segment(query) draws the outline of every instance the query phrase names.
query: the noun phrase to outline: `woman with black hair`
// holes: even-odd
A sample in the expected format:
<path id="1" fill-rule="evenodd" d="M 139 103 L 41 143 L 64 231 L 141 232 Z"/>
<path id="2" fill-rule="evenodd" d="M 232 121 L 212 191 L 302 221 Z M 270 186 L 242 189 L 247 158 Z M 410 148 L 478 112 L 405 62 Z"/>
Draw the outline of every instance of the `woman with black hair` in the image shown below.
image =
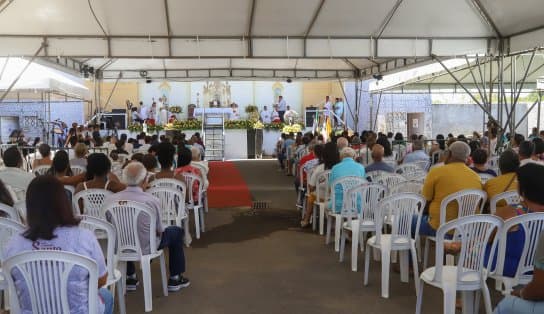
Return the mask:
<path id="1" fill-rule="evenodd" d="M 98 305 L 99 313 L 113 313 L 113 298 L 109 290 L 102 288 L 106 283 L 108 274 L 102 250 L 94 234 L 87 230 L 79 227 L 79 219 L 75 218 L 72 209 L 61 182 L 53 176 L 46 175 L 37 177 L 30 183 L 26 196 L 27 220 L 27 229 L 21 234 L 14 235 L 6 246 L 4 258 L 8 258 L 23 252 L 38 250 L 48 250 L 52 249 L 74 253 L 87 257 L 95 261 L 98 267 Z M 68 301 L 71 313 L 84 313 L 88 305 L 88 297 L 87 290 L 89 275 L 86 270 L 76 267 L 70 274 L 67 281 Z M 13 273 L 15 281 L 16 291 L 21 303 L 21 312 L 30 314 L 32 310 L 25 280 L 20 273 Z"/>
<path id="2" fill-rule="evenodd" d="M 111 163 L 108 157 L 102 153 L 91 153 L 87 159 L 87 168 L 85 180 L 84 182 L 78 184 L 75 190 L 75 194 L 83 190 L 92 189 L 105 189 L 115 193 L 124 190 L 126 186 L 122 183 L 120 181 L 116 175 L 111 172 Z"/>
<path id="3" fill-rule="evenodd" d="M 84 181 L 85 177 L 85 173 L 73 176 L 70 166 L 68 154 L 65 150 L 59 150 L 55 155 L 51 167 L 46 174 L 54 176 L 64 185 L 70 185 L 75 187 L 80 183 Z"/>
<path id="4" fill-rule="evenodd" d="M 534 263 L 533 278 L 526 286 L 512 291 L 511 295 L 505 297 L 498 305 L 494 313 L 500 314 L 519 313 L 517 314 L 536 313 L 544 313 L 544 233 L 541 233 L 534 254 Z M 497 210 L 497 215 L 505 219 L 528 213 L 537 212 L 544 212 L 544 182 L 542 179 L 544 176 L 544 166 L 530 163 L 518 169 L 517 174 L 519 185 L 518 191 L 520 196 L 521 203 L 516 206 L 508 206 L 501 211 Z M 517 261 L 509 260 L 513 251 L 517 251 L 521 252 L 525 243 L 530 239 L 525 239 L 525 233 L 520 226 L 517 229 L 508 233 L 505 266 L 505 275 L 515 275 L 521 254 L 520 252 Z M 506 273 L 510 270 L 510 274 Z"/>
<path id="5" fill-rule="evenodd" d="M 166 142 L 162 142 L 156 146 L 156 156 L 160 166 L 160 170 L 154 174 L 154 179 L 168 178 L 172 178 L 177 179 L 184 182 L 184 177 L 180 174 L 176 174 L 173 168 L 176 149 L 172 143 Z M 179 145 L 180 149 L 186 148 L 184 145 Z"/>

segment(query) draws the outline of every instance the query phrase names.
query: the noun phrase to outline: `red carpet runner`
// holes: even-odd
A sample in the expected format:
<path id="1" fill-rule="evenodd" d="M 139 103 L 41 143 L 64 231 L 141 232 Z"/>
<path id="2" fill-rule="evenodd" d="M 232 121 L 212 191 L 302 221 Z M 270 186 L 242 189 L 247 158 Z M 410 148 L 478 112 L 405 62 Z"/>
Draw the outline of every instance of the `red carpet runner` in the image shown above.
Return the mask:
<path id="1" fill-rule="evenodd" d="M 208 176 L 210 184 L 208 188 L 208 206 L 211 208 L 248 207 L 252 207 L 252 200 L 250 192 L 242 176 L 233 162 L 210 162 L 209 165 L 209 176 Z"/>

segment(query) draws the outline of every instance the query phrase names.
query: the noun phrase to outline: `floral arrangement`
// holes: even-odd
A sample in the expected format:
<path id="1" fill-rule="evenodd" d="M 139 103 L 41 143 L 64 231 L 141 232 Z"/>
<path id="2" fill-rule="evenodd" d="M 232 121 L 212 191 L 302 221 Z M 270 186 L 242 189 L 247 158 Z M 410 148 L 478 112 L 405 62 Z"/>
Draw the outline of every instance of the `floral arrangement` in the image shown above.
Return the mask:
<path id="1" fill-rule="evenodd" d="M 225 129 L 252 129 L 253 127 L 254 122 L 253 122 L 249 120 L 227 120 L 229 121 L 225 121 L 224 125 Z"/>
<path id="2" fill-rule="evenodd" d="M 155 125 L 148 125 L 147 127 L 147 131 L 148 133 L 152 133 L 157 132 L 157 133 L 163 130 L 165 128 L 162 125 L 158 124 L 153 124 Z"/>
<path id="3" fill-rule="evenodd" d="M 171 113 L 178 114 L 183 112 L 183 109 L 179 106 L 170 106 L 168 109 L 169 112 Z"/>
<path id="4" fill-rule="evenodd" d="M 188 120 L 180 121 L 178 120 L 171 123 L 166 124 L 164 129 L 167 130 L 190 130 L 201 129 L 202 125 L 202 121 L 194 119 L 192 120 Z"/>
<path id="5" fill-rule="evenodd" d="M 143 128 L 143 126 L 139 123 L 133 123 L 129 125 L 127 129 L 131 132 L 134 133 L 138 133 L 142 132 Z"/>
<path id="6" fill-rule="evenodd" d="M 268 130 L 278 130 L 287 133 L 293 132 L 294 133 L 302 131 L 304 124 L 300 123 L 289 125 L 279 122 L 265 124 L 260 121 L 246 120 L 230 120 L 224 122 L 225 129 L 255 129 L 259 130 L 263 129 Z M 198 130 L 202 128 L 202 120 L 192 119 L 194 120 L 185 120 L 181 121 L 177 120 L 171 122 L 164 125 L 147 125 L 147 132 L 152 133 L 166 130 L 170 131 L 175 130 L 179 131 L 184 130 Z M 138 133 L 143 131 L 143 126 L 137 123 L 133 123 L 127 127 L 130 132 Z"/>
<path id="7" fill-rule="evenodd" d="M 265 129 L 270 130 L 282 130 L 285 125 L 281 122 L 273 122 L 265 125 Z"/>
<path id="8" fill-rule="evenodd" d="M 294 133 L 301 132 L 303 128 L 302 125 L 298 124 L 293 124 L 291 125 L 285 125 L 282 130 L 282 133 L 288 134 L 290 133 Z"/>

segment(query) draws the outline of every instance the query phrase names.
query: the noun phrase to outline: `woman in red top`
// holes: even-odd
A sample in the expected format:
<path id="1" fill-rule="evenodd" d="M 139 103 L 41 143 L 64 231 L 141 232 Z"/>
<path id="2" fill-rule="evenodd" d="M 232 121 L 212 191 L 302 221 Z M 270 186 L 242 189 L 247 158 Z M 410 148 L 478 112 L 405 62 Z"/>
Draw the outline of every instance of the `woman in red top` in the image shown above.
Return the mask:
<path id="1" fill-rule="evenodd" d="M 189 173 L 193 174 L 197 176 L 202 180 L 202 175 L 199 169 L 191 165 L 192 155 L 191 151 L 185 146 L 181 145 L 179 148 L 177 164 L 178 168 L 174 171 L 176 175 L 185 173 Z M 199 182 L 193 181 L 192 191 L 194 203 L 197 204 L 199 203 L 199 199 L 198 195 L 199 189 Z"/>

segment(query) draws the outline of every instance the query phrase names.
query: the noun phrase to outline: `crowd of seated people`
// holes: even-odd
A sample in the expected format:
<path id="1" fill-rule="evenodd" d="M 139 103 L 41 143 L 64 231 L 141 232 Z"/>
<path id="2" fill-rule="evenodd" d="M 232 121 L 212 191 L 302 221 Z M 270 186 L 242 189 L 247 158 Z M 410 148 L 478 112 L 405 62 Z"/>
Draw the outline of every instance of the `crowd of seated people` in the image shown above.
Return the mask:
<path id="1" fill-rule="evenodd" d="M 328 202 L 324 199 L 316 200 L 317 177 L 325 170 L 331 170 L 328 187 L 330 193 L 335 195 L 336 203 L 327 205 L 329 210 L 337 213 L 341 210 L 344 194 L 340 186 L 333 186 L 333 182 L 346 176 L 358 176 L 364 178 L 371 172 L 391 173 L 395 172 L 395 165 L 407 164 L 419 161 L 427 161 L 433 165 L 424 178 L 421 194 L 427 201 L 427 206 L 421 218 L 419 230 L 421 236 L 435 236 L 441 224 L 458 218 L 458 204 L 450 203 L 446 210 L 445 221 L 441 223 L 440 212 L 441 203 L 448 195 L 465 190 L 476 190 L 485 191 L 488 201 L 498 194 L 509 191 L 518 191 L 521 200 L 521 204 L 508 204 L 503 200 L 497 203 L 496 215 L 504 220 L 527 213 L 544 211 L 542 196 L 544 192 L 544 163 L 542 157 L 544 150 L 544 140 L 537 134 L 526 141 L 521 134 L 505 135 L 499 141 L 494 131 L 486 132 L 482 135 L 475 132 L 470 139 L 462 135 L 455 137 L 451 134 L 446 137 L 441 134 L 437 135 L 435 141 L 427 141 L 421 136 L 412 136 L 410 142 L 404 141 L 404 136 L 399 133 L 395 135 L 365 131 L 362 135 L 345 133 L 337 137 L 333 135 L 326 143 L 314 139 L 312 134 L 299 134 L 289 142 L 282 141 L 283 150 L 297 152 L 291 156 L 286 156 L 295 170 L 306 165 L 310 166 L 304 173 L 309 172 L 307 200 L 300 226 L 305 227 L 310 225 L 315 202 Z M 535 257 L 535 268 L 533 281 L 523 289 L 518 289 L 497 306 L 496 313 L 534 313 L 527 309 L 544 307 L 544 235 L 542 235 Z M 525 240 L 524 233 L 517 229 L 508 231 L 507 250 L 503 275 L 514 276 L 518 265 Z M 459 243 L 451 242 L 445 249 L 454 254 Z M 392 156 L 392 147 L 397 150 L 397 156 L 392 158 L 393 164 L 386 162 L 386 156 Z M 498 156 L 490 147 L 499 148 L 503 151 Z M 489 202 L 483 207 L 484 213 L 489 213 Z M 484 180 L 480 174 L 490 175 L 494 178 Z M 304 177 L 296 177 L 295 181 L 306 182 Z M 316 147 L 323 147 L 319 154 L 316 154 Z M 418 218 L 413 217 L 413 231 Z M 291 170 L 288 174 L 298 175 L 297 171 Z M 490 251 L 488 246 L 486 256 L 487 261 Z M 326 193 L 320 191 L 322 198 Z"/>
<path id="2" fill-rule="evenodd" d="M 60 149 L 53 153 L 50 146 L 46 144 L 39 145 L 37 151 L 42 158 L 36 158 L 33 167 L 48 166 L 48 172 L 35 174 L 25 168 L 25 159 L 20 148 L 12 146 L 4 150 L 2 157 L 5 166 L 0 171 L 0 202 L 13 207 L 18 200 L 26 204 L 26 217 L 19 217 L 19 221 L 26 223 L 24 232 L 12 238 L 5 251 L 5 258 L 27 251 L 55 248 L 62 251 L 73 252 L 90 258 L 97 263 L 99 274 L 98 289 L 100 313 L 112 313 L 113 305 L 112 294 L 104 287 L 107 276 L 103 252 L 94 234 L 79 227 L 78 214 L 85 214 L 84 203 L 79 202 L 81 213 L 75 213 L 70 198 L 79 192 L 90 189 L 102 189 L 113 193 L 103 203 L 126 200 L 144 203 L 156 213 L 158 249 L 168 249 L 169 267 L 168 291 L 177 291 L 190 285 L 190 281 L 184 274 L 186 269 L 184 252 L 185 234 L 182 226 L 163 226 L 159 214 L 159 200 L 147 192 L 150 182 L 162 178 L 173 178 L 185 183 L 183 173 L 189 173 L 199 176 L 206 188 L 209 183 L 207 178 L 208 164 L 201 157 L 205 149 L 198 135 L 194 136 L 188 141 L 178 135 L 172 139 L 138 135 L 139 141 L 129 140 L 125 134 L 119 138 L 115 137 L 108 138 L 109 145 L 102 146 L 101 140 L 73 137 L 71 148 Z M 81 272 L 68 279 L 69 305 L 72 312 L 79 312 L 88 303 L 86 294 L 82 290 L 88 283 L 88 274 Z M 127 266 L 126 290 L 135 290 L 139 284 L 134 264 L 129 262 Z M 144 253 L 148 248 L 144 239 L 148 238 L 149 220 L 138 218 L 138 230 Z M 85 168 L 84 172 L 77 174 L 72 173 L 72 165 Z M 23 295 L 28 292 L 23 284 L 17 286 L 18 294 Z M 23 297 L 22 310 L 28 312 L 30 304 L 25 303 L 28 298 Z M 116 161 L 113 157 L 128 153 L 126 159 Z M 88 152 L 97 147 L 104 147 L 100 152 Z M 200 195 L 194 194 L 194 198 L 197 203 Z M 0 217 L 6 217 L 6 213 L 0 212 Z M 192 191 L 198 193 L 198 185 Z"/>

